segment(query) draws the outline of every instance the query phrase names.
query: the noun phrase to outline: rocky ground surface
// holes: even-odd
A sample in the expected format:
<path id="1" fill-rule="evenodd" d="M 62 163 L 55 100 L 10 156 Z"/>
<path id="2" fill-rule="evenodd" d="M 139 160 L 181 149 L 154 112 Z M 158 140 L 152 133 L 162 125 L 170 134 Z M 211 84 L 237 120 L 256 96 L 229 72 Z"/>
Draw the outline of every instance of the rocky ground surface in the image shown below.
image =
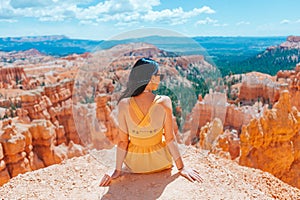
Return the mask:
<path id="1" fill-rule="evenodd" d="M 190 147 L 184 147 L 183 156 L 185 164 L 198 170 L 205 182 L 200 183 L 193 183 L 180 176 L 175 168 L 161 172 L 152 174 L 130 174 L 126 172 L 118 179 L 112 182 L 110 186 L 106 187 L 98 187 L 99 182 L 104 173 L 112 169 L 114 162 L 114 149 L 97 151 L 95 150 L 90 151 L 87 155 L 70 159 L 58 164 L 49 167 L 19 175 L 13 178 L 7 183 L 0 188 L 0 195 L 1 199 L 131 199 L 234 199 L 300 199 L 300 190 L 289 185 L 276 178 L 270 174 L 259 170 L 241 166 L 233 161 L 221 158 L 213 154 L 209 154 L 208 151 L 200 150 Z"/>

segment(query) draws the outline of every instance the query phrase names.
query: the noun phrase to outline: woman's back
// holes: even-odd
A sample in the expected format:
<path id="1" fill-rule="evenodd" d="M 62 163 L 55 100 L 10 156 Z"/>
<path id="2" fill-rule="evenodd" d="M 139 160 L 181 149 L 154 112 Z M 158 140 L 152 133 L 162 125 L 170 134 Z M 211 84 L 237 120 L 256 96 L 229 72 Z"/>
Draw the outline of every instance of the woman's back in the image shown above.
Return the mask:
<path id="1" fill-rule="evenodd" d="M 127 132 L 129 135 L 129 141 L 128 152 L 125 159 L 125 163 L 129 169 L 133 172 L 140 173 L 144 173 L 158 171 L 168 168 L 172 167 L 172 159 L 168 151 L 167 151 L 165 142 L 163 136 L 164 132 L 163 127 L 164 127 L 165 117 L 166 113 L 164 108 L 161 104 L 157 103 L 162 97 L 157 94 L 149 106 L 143 106 L 149 108 L 143 112 L 133 97 L 129 99 L 126 107 L 123 111 L 127 127 Z"/>
<path id="2" fill-rule="evenodd" d="M 144 114 L 145 115 L 148 111 L 150 107 L 156 99 L 158 97 L 160 98 L 161 96 L 150 93 L 148 94 L 143 94 L 141 95 L 129 98 L 129 100 L 132 98 L 134 99 L 137 105 Z"/>

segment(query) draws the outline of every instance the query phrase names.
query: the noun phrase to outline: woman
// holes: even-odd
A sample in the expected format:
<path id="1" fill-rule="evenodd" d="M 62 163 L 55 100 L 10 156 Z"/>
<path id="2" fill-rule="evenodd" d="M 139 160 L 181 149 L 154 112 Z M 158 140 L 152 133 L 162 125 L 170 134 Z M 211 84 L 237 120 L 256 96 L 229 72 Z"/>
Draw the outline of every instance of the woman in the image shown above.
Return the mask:
<path id="1" fill-rule="evenodd" d="M 182 176 L 191 181 L 203 181 L 198 172 L 185 166 L 184 165 L 178 149 L 173 130 L 172 107 L 172 102 L 168 96 L 158 95 L 153 94 L 152 91 L 157 90 L 160 82 L 164 77 L 159 71 L 158 63 L 148 58 L 140 58 L 135 64 L 130 73 L 127 88 L 121 96 L 118 103 L 119 141 L 117 146 L 116 163 L 116 167 L 114 171 L 111 175 L 105 174 L 100 183 L 100 186 L 107 186 L 114 179 L 118 178 L 121 174 L 123 162 L 132 173 L 149 173 L 161 171 L 172 167 L 172 157 L 175 162 L 177 168 Z"/>

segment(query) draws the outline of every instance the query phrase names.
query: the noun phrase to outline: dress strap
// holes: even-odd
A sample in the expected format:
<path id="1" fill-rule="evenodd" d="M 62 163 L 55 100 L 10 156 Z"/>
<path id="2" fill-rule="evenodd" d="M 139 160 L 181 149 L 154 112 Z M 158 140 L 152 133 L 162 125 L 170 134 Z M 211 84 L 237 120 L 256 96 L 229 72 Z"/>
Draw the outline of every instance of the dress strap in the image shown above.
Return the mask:
<path id="1" fill-rule="evenodd" d="M 150 121 L 149 118 L 149 112 L 151 108 L 161 96 L 157 95 L 156 95 L 148 110 L 146 114 L 144 115 L 140 108 L 137 104 L 133 97 L 130 98 L 130 105 L 132 108 L 134 112 L 134 113 L 140 121 L 139 125 L 143 125 L 148 124 L 146 123 Z"/>
<path id="2" fill-rule="evenodd" d="M 133 100 L 135 99 L 131 97 L 130 100 L 130 104 L 134 112 L 134 113 L 140 121 L 144 118 L 144 115 L 138 106 L 135 100 Z"/>

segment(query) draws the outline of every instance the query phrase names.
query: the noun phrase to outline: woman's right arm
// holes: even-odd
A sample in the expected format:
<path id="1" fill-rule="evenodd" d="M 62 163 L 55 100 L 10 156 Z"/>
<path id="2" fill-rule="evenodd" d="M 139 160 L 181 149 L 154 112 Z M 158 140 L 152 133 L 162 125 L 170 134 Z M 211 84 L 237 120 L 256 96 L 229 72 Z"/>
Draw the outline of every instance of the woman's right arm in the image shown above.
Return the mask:
<path id="1" fill-rule="evenodd" d="M 125 113 L 127 110 L 127 104 L 126 99 L 124 99 L 120 101 L 118 105 L 118 142 L 117 146 L 116 163 L 116 169 L 117 171 L 121 171 L 123 162 L 125 158 L 127 151 L 129 139 L 128 138 L 128 129 L 126 121 Z"/>
<path id="2" fill-rule="evenodd" d="M 118 121 L 119 125 L 118 130 L 118 141 L 116 153 L 116 167 L 113 173 L 104 175 L 99 185 L 101 186 L 105 186 L 109 185 L 112 179 L 114 179 L 118 178 L 121 174 L 122 167 L 124 160 L 126 156 L 129 140 L 128 137 L 128 131 L 124 113 L 125 109 L 125 104 L 121 100 L 118 106 Z"/>
<path id="3" fill-rule="evenodd" d="M 118 135 L 119 141 L 117 146 L 116 159 L 116 167 L 115 171 L 121 172 L 123 163 L 127 153 L 128 144 L 129 140 L 128 139 L 128 134 L 119 129 L 119 133 Z"/>
<path id="4" fill-rule="evenodd" d="M 176 166 L 181 175 L 191 181 L 195 181 L 202 182 L 203 180 L 197 171 L 191 168 L 185 166 L 181 157 L 177 144 L 174 133 L 173 126 L 172 104 L 172 103 L 170 98 L 166 96 L 164 99 L 163 104 L 164 107 L 166 112 L 166 117 L 165 121 L 164 128 L 165 133 L 164 134 L 168 149 L 175 162 Z"/>

